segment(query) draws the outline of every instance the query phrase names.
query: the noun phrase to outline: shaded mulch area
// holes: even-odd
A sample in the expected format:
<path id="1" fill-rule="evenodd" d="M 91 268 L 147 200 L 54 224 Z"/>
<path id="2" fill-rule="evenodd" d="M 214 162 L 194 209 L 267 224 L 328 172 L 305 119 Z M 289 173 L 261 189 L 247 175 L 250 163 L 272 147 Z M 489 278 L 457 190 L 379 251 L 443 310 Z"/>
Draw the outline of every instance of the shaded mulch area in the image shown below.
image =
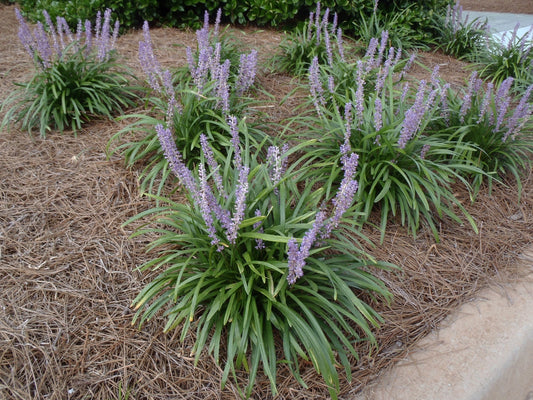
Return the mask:
<path id="1" fill-rule="evenodd" d="M 106 143 L 121 128 L 121 122 L 102 121 L 89 124 L 77 135 L 52 133 L 45 140 L 14 129 L 0 133 L 0 399 L 123 399 L 129 393 L 131 399 L 234 399 L 239 394 L 232 380 L 220 390 L 221 368 L 205 353 L 195 366 L 190 354 L 194 337 L 179 342 L 178 332 L 162 334 L 163 318 L 156 318 L 139 329 L 131 325 L 133 311 L 129 304 L 151 277 L 134 269 L 150 258 L 144 249 L 151 237 L 128 238 L 135 226 L 121 226 L 127 219 L 153 206 L 152 201 L 140 196 L 137 183 L 138 169 L 128 170 L 118 156 L 106 157 Z M 473 205 L 464 189 L 459 186 L 454 191 L 474 218 L 479 228 L 478 235 L 466 224 L 462 226 L 443 219 L 439 243 L 423 228 L 416 239 L 392 221 L 383 243 L 370 250 L 375 258 L 397 264 L 402 270 L 377 272 L 395 296 L 391 305 L 376 299 L 373 304 L 386 321 L 376 333 L 379 348 L 370 354 L 367 345 L 361 344 L 361 359 L 353 361 L 353 380 L 342 379 L 341 398 L 348 398 L 406 354 L 416 341 L 435 328 L 449 312 L 475 296 L 479 289 L 491 285 L 503 285 L 520 275 L 516 266 L 523 251 L 533 240 L 533 175 L 527 170 L 521 202 L 517 203 L 517 188 L 512 180 L 483 189 Z M 0 5 L 0 98 L 4 100 L 13 88 L 13 81 L 23 81 L 33 69 L 18 41 L 13 7 Z M 302 375 L 310 387 L 303 389 L 281 365 L 278 376 L 279 399 L 329 399 L 328 392 L 310 364 L 302 363 Z M 183 46 L 194 42 L 194 33 L 167 29 L 152 30 L 152 37 L 162 64 L 168 67 L 183 65 L 185 59 Z M 268 106 L 275 121 L 290 115 L 301 94 L 295 95 L 282 105 L 278 103 L 296 86 L 289 76 L 271 74 L 265 70 L 260 78 L 261 85 L 276 97 Z M 247 29 L 234 31 L 244 44 L 258 49 L 265 63 L 276 50 L 282 35 L 276 31 Z M 439 63 L 443 77 L 459 84 L 468 76 L 465 65 L 441 54 L 423 53 L 420 57 L 430 70 Z M 137 50 L 140 32 L 133 32 L 119 39 L 119 50 L 130 66 L 138 71 Z M 261 375 L 252 395 L 254 399 L 271 399 L 268 380 Z M 363 230 L 375 243 L 379 243 L 379 233 L 369 225 Z M 244 373 L 239 379 L 241 384 L 247 383 Z"/>

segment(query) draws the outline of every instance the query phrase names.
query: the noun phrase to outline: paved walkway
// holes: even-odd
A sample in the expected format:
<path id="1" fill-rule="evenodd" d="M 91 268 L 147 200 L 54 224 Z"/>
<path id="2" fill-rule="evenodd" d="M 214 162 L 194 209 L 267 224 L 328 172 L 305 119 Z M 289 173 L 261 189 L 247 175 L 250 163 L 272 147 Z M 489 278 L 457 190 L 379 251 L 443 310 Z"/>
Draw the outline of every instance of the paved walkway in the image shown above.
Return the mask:
<path id="1" fill-rule="evenodd" d="M 505 39 L 509 40 L 518 22 L 519 24 L 519 28 L 517 32 L 517 37 L 519 38 L 527 34 L 531 29 L 533 25 L 533 15 L 529 14 L 515 14 L 491 12 L 484 12 L 463 10 L 463 16 L 469 15 L 469 22 L 476 18 L 482 19 L 487 18 L 490 29 L 495 38 L 499 38 L 505 41 Z"/>

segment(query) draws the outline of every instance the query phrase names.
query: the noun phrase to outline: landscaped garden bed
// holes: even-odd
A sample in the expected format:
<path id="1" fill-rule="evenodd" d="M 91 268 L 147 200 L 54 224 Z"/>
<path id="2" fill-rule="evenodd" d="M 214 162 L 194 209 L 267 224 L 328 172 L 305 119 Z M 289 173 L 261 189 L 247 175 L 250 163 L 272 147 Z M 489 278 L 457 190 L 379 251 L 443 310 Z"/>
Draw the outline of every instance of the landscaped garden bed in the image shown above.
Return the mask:
<path id="1" fill-rule="evenodd" d="M 414 343 L 437 326 L 449 312 L 488 285 L 517 278 L 516 259 L 531 241 L 532 200 L 530 166 L 492 164 L 514 148 L 506 135 L 530 135 L 531 123 L 524 120 L 523 132 L 513 131 L 524 115 L 511 112 L 529 104 L 522 85 L 507 114 L 511 81 L 494 100 L 494 119 L 480 113 L 490 96 L 489 86 L 471 77 L 472 65 L 441 52 L 420 52 L 410 70 L 384 35 L 376 38 L 374 53 L 368 54 L 369 43 L 343 42 L 351 54 L 343 54 L 335 30 L 330 31 L 335 55 L 308 61 L 299 79 L 280 70 L 285 34 L 269 28 L 229 27 L 223 34 L 238 44 L 229 51 L 246 56 L 231 63 L 242 68 L 227 72 L 231 90 L 226 104 L 220 70 L 200 72 L 203 42 L 192 30 L 147 27 L 118 37 L 116 47 L 131 72 L 149 83 L 128 93 L 122 112 L 130 117 L 107 120 L 94 117 L 61 122 L 51 113 L 50 130 L 30 120 L 31 135 L 15 123 L 16 115 L 3 127 L 0 137 L 1 166 L 0 251 L 1 264 L 0 393 L 8 398 L 106 399 L 119 398 L 234 398 L 241 395 L 258 368 L 250 398 L 297 398 L 347 398 L 404 356 Z M 4 102 L 16 88 L 13 82 L 28 82 L 35 68 L 16 34 L 19 28 L 14 6 L 1 5 L 2 25 L 0 94 Z M 196 272 L 213 262 L 220 270 L 200 274 L 210 285 L 172 286 L 167 300 L 143 314 L 143 308 L 166 290 L 165 281 L 182 278 L 161 274 L 179 251 Z M 473 139 L 457 127 L 444 141 L 439 134 L 459 125 L 479 126 L 498 140 L 489 158 L 468 143 Z M 240 284 L 245 300 L 261 306 L 224 308 Z M 226 278 L 229 296 L 197 301 Z M 333 57 L 347 57 L 351 70 L 345 83 L 336 67 Z M 409 177 L 379 184 L 374 171 L 393 176 L 401 167 Z M 192 305 L 165 316 L 162 311 L 184 298 Z M 357 107 L 363 94 L 363 67 L 370 92 L 366 107 Z M 255 315 L 242 339 L 236 321 Z M 332 325 L 312 325 L 309 309 Z M 178 156 L 167 137 L 179 131 Z M 529 158 L 532 138 L 520 136 Z M 451 115 L 442 114 L 444 98 L 450 100 Z M 338 357 L 349 342 L 355 352 Z M 500 114 L 509 130 L 496 128 Z M 313 303 L 311 292 L 319 293 L 324 302 Z M 480 173 L 488 165 L 501 175 Z M 417 116 L 417 109 L 425 109 L 432 117 Z M 179 78 L 166 80 L 165 68 Z M 160 243 L 147 254 L 146 245 Z M 290 300 L 277 301 L 280 292 Z M 254 80 L 245 73 L 256 69 Z M 163 217 L 150 226 L 152 216 Z"/>

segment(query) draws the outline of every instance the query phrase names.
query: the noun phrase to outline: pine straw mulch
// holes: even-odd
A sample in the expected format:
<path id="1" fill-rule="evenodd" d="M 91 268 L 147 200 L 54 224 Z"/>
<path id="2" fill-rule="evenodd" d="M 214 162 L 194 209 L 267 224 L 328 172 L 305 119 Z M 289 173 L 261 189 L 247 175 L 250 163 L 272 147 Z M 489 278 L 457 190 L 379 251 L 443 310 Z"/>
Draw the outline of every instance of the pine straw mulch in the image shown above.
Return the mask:
<path id="1" fill-rule="evenodd" d="M 205 353 L 195 367 L 189 351 L 195 338 L 191 335 L 181 344 L 176 331 L 165 335 L 161 331 L 164 323 L 161 317 L 145 324 L 141 330 L 131 326 L 132 314 L 131 301 L 151 277 L 134 269 L 150 258 L 143 249 L 151 237 L 129 239 L 133 226 L 123 227 L 121 223 L 154 204 L 139 195 L 137 183 L 138 170 L 127 170 L 119 157 L 107 158 L 105 146 L 110 138 L 120 127 L 118 122 L 93 122 L 77 135 L 52 133 L 47 139 L 34 138 L 16 129 L 0 132 L 0 399 L 87 399 L 104 400 L 125 398 L 128 392 L 131 399 L 230 399 L 238 397 L 236 386 L 230 380 L 224 390 L 220 390 L 221 368 Z M 398 264 L 402 270 L 378 272 L 394 295 L 393 303 L 373 302 L 386 321 L 376 333 L 379 348 L 369 356 L 369 348 L 362 343 L 360 361 L 354 360 L 352 381 L 341 380 L 341 398 L 348 398 L 407 354 L 416 341 L 435 328 L 450 311 L 475 297 L 480 289 L 489 285 L 504 285 L 520 275 L 517 262 L 533 237 L 533 173 L 527 171 L 521 203 L 517 202 L 517 189 L 512 181 L 496 185 L 491 192 L 484 188 L 473 205 L 469 202 L 467 193 L 459 186 L 456 193 L 478 223 L 480 234 L 475 234 L 469 226 L 442 221 L 440 244 L 424 229 L 415 240 L 402 228 L 391 222 L 384 243 L 371 251 L 375 258 Z M 12 82 L 24 80 L 33 67 L 18 44 L 13 7 L 0 5 L 1 35 L 0 95 L 3 100 L 13 88 Z M 303 376 L 310 388 L 303 390 L 282 365 L 278 374 L 279 399 L 323 399 L 329 397 L 324 385 L 308 363 L 302 363 Z M 171 44 L 188 44 L 195 34 L 168 29 L 151 31 L 163 65 L 183 62 L 183 51 Z M 278 32 L 248 30 L 240 34 L 244 42 L 257 48 L 266 60 L 282 38 Z M 260 81 L 279 101 L 294 87 L 288 77 L 264 73 Z M 119 51 L 126 56 L 131 67 L 136 68 L 137 31 L 120 39 Z M 276 120 L 290 114 L 298 100 L 297 96 L 281 107 L 273 101 L 271 108 Z M 271 399 L 267 378 L 260 376 L 251 398 Z M 468 74 L 460 65 L 449 60 L 450 76 L 463 80 Z M 363 230 L 375 243 L 379 243 L 379 233 L 368 226 Z M 425 63 L 442 63 L 442 57 L 424 53 Z M 241 383 L 246 383 L 244 374 L 239 377 Z"/>

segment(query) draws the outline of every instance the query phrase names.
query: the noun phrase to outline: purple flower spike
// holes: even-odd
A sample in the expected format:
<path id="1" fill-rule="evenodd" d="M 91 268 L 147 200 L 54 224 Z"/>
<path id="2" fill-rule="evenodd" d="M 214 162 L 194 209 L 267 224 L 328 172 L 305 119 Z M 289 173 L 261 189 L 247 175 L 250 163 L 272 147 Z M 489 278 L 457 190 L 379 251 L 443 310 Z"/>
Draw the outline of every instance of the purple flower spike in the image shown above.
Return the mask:
<path id="1" fill-rule="evenodd" d="M 23 46 L 30 56 L 33 61 L 35 55 L 34 52 L 36 45 L 35 41 L 28 26 L 26 22 L 22 16 L 18 8 L 15 8 L 15 13 L 17 18 L 19 22 L 19 26 L 18 35 L 21 42 Z"/>
<path id="2" fill-rule="evenodd" d="M 511 118 L 508 119 L 507 124 L 507 131 L 502 138 L 502 142 L 506 142 L 509 137 L 513 140 L 530 118 L 533 110 L 533 106 L 529 104 L 529 98 L 533 89 L 533 85 L 530 85 L 524 93 Z"/>
<path id="3" fill-rule="evenodd" d="M 231 228 L 228 230 L 226 235 L 229 242 L 235 244 L 240 223 L 243 221 L 246 204 L 246 198 L 248 190 L 248 182 L 249 166 L 241 166 L 239 170 L 239 178 L 235 193 L 236 200 L 235 201 L 235 208 L 233 216 L 231 223 Z"/>
<path id="4" fill-rule="evenodd" d="M 193 175 L 183 162 L 181 155 L 177 149 L 173 137 L 172 133 L 168 128 L 164 128 L 160 123 L 155 128 L 160 143 L 165 156 L 173 172 L 178 178 L 180 182 L 188 191 L 195 200 L 198 198 L 197 187 L 195 179 Z"/>
<path id="5" fill-rule="evenodd" d="M 255 80 L 257 63 L 257 52 L 254 48 L 248 55 L 244 54 L 240 55 L 240 60 L 239 71 L 237 79 L 236 86 L 237 94 L 241 95 L 253 86 Z"/>
<path id="6" fill-rule="evenodd" d="M 345 62 L 345 58 L 343 42 L 342 33 L 342 29 L 340 28 L 337 29 L 337 34 L 336 36 L 338 49 L 341 59 L 342 62 Z"/>
<path id="7" fill-rule="evenodd" d="M 238 169 L 242 164 L 241 152 L 240 145 L 239 132 L 237 120 L 236 116 L 228 116 L 227 121 L 230 128 L 231 137 L 231 141 L 234 153 L 234 164 Z"/>
<path id="8" fill-rule="evenodd" d="M 420 83 L 414 104 L 407 110 L 400 134 L 400 137 L 397 144 L 400 149 L 404 149 L 411 138 L 415 135 L 419 128 L 422 119 L 425 113 L 426 109 L 424 105 L 426 83 L 423 79 Z"/>
<path id="9" fill-rule="evenodd" d="M 226 60 L 219 68 L 218 72 L 218 76 L 216 88 L 216 92 L 218 99 L 218 105 L 224 113 L 228 113 L 230 105 L 229 104 L 229 87 L 228 82 L 230 66 L 230 61 Z"/>
<path id="10" fill-rule="evenodd" d="M 223 185 L 222 178 L 220 172 L 220 168 L 218 164 L 214 158 L 213 152 L 211 148 L 208 144 L 206 135 L 201 133 L 200 138 L 201 147 L 207 162 L 209 166 L 216 186 L 218 191 L 224 198 L 228 198 L 228 196 Z"/>
<path id="11" fill-rule="evenodd" d="M 382 122 L 382 103 L 380 99 L 376 97 L 374 107 L 374 127 L 376 131 L 382 130 L 381 129 L 383 125 Z"/>
<path id="12" fill-rule="evenodd" d="M 318 58 L 319 57 L 315 56 L 312 61 L 309 70 L 310 90 L 313 97 L 315 107 L 319 115 L 323 115 L 320 107 L 326 104 L 323 94 L 324 94 L 324 90 L 321 83 L 319 69 Z"/>
<path id="13" fill-rule="evenodd" d="M 208 236 L 212 239 L 211 245 L 219 245 L 220 241 L 217 235 L 212 214 L 212 210 L 210 206 L 208 199 L 212 197 L 211 190 L 207 182 L 206 172 L 203 164 L 200 164 L 199 169 L 200 190 L 199 191 L 199 204 L 202 215 L 208 232 Z"/>
<path id="14" fill-rule="evenodd" d="M 295 283 L 297 279 L 301 278 L 303 275 L 303 267 L 306 265 L 305 260 L 309 255 L 311 247 L 313 246 L 324 223 L 326 216 L 325 212 L 319 211 L 316 215 L 312 228 L 307 231 L 304 236 L 300 245 L 298 245 L 295 239 L 290 239 L 288 243 L 288 268 L 289 272 L 287 278 L 288 283 L 291 285 Z"/>
<path id="15" fill-rule="evenodd" d="M 256 244 L 255 248 L 258 250 L 261 250 L 266 248 L 264 241 L 261 239 L 256 239 Z M 259 233 L 263 233 L 264 231 L 263 227 L 260 225 L 262 225 L 262 221 L 260 221 L 253 224 L 253 228 L 254 230 L 258 230 Z M 256 209 L 255 212 L 255 216 L 258 217 L 262 216 L 260 209 Z"/>

